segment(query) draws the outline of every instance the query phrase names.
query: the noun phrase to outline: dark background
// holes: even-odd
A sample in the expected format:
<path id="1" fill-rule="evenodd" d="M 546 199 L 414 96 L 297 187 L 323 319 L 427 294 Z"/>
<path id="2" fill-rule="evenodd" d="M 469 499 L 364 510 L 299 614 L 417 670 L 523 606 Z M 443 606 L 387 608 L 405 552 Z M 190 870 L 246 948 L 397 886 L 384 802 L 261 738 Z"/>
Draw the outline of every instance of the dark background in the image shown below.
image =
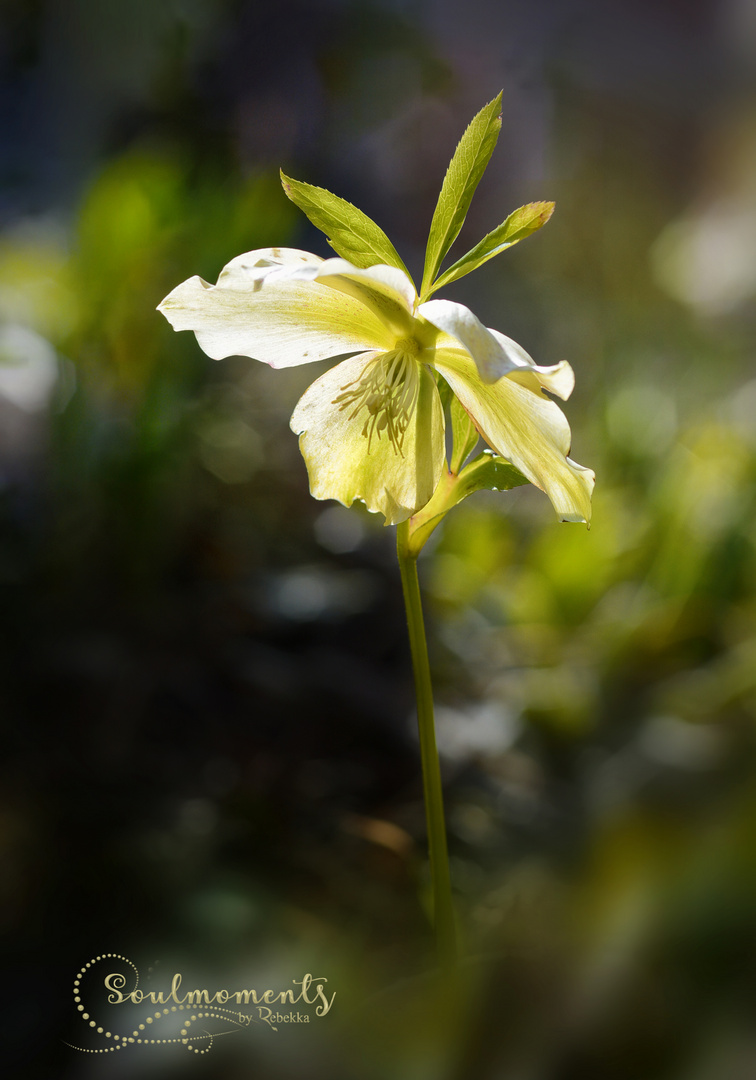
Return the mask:
<path id="1" fill-rule="evenodd" d="M 756 1068 L 756 623 L 755 575 L 756 9 L 746 0 L 540 0 L 243 2 L 199 0 L 4 0 L 0 8 L 0 705 L 3 725 L 0 904 L 5 949 L 2 1058 L 28 1077 L 146 1075 L 574 1080 L 749 1080 Z M 447 291 L 547 365 L 568 358 L 578 378 L 569 404 L 574 458 L 598 472 L 593 529 L 558 524 L 539 491 L 477 495 L 452 514 L 421 562 L 446 783 L 452 871 L 470 977 L 451 1021 L 421 978 L 431 962 L 422 800 L 410 673 L 393 532 L 361 509 L 313 502 L 288 416 L 315 369 L 275 372 L 248 360 L 208 361 L 190 334 L 173 334 L 154 306 L 192 273 L 210 280 L 239 252 L 276 243 L 328 254 L 327 245 L 282 195 L 277 169 L 337 192 L 375 217 L 417 274 L 442 174 L 465 124 L 503 87 L 503 133 L 460 240 L 459 255 L 521 203 L 554 198 L 557 212 L 545 230 Z M 338 993 L 332 1014 L 311 1032 L 244 1032 L 200 1060 L 184 1054 L 79 1055 L 62 1041 L 97 1047 L 70 1000 L 77 969 L 103 951 L 127 955 L 162 988 L 180 970 L 201 986 L 280 986 L 316 968 Z"/>

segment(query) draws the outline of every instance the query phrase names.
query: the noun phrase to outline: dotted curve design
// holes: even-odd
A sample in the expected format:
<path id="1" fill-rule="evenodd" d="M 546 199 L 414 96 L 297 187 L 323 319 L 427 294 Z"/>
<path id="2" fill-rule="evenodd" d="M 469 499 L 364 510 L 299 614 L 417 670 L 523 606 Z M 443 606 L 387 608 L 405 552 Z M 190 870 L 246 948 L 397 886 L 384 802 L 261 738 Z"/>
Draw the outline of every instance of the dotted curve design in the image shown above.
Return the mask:
<path id="1" fill-rule="evenodd" d="M 65 1042 L 68 1046 L 83 1053 L 102 1054 L 118 1051 L 136 1046 L 176 1044 L 195 1054 L 207 1054 L 212 1048 L 214 1039 L 220 1035 L 231 1034 L 257 1021 L 249 1015 L 222 1009 L 197 1011 L 191 1006 L 180 1004 L 164 1008 L 146 1016 L 129 1034 L 112 1033 L 91 1017 L 82 1001 L 82 983 L 88 972 L 99 962 L 109 959 L 117 959 L 128 965 L 134 972 L 134 990 L 138 988 L 139 980 L 138 970 L 132 961 L 121 954 L 104 953 L 87 962 L 78 972 L 73 985 L 74 1001 L 82 1020 L 99 1036 L 110 1041 L 111 1045 L 92 1049 Z M 189 1015 L 180 1018 L 182 1026 L 178 1036 L 170 1038 L 147 1038 L 148 1026 L 155 1025 L 149 1030 L 156 1030 L 158 1024 L 171 1016 L 182 1012 Z M 206 1030 L 190 1036 L 190 1028 L 200 1020 L 218 1020 L 235 1024 L 234 1030 L 212 1033 Z M 207 1043 L 203 1047 L 197 1043 Z"/>

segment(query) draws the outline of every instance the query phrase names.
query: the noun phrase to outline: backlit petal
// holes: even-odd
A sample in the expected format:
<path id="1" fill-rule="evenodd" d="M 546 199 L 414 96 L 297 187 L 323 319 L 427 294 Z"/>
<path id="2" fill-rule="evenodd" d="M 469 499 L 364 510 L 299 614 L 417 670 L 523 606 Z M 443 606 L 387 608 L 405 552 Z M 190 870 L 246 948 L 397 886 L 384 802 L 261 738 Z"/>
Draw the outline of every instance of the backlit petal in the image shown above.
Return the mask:
<path id="1" fill-rule="evenodd" d="M 253 251 L 237 257 L 224 268 L 215 287 L 196 276 L 182 283 L 163 300 L 159 308 L 176 330 L 193 329 L 202 350 L 215 359 L 233 355 L 251 356 L 276 368 L 295 366 L 345 353 L 391 348 L 396 336 L 376 305 L 372 308 L 365 300 L 307 278 L 308 273 L 314 279 L 325 261 L 309 253 L 287 248 L 272 248 Z"/>
<path id="2" fill-rule="evenodd" d="M 372 304 L 376 297 L 381 297 L 387 306 L 401 308 L 405 314 L 412 314 L 417 300 L 417 293 L 411 280 L 399 268 L 383 265 L 376 265 L 360 269 L 342 258 L 332 258 L 323 261 L 317 266 L 300 267 L 295 272 L 297 277 L 307 277 L 318 280 L 331 287 L 354 295 Z"/>
<path id="3" fill-rule="evenodd" d="M 483 437 L 493 449 L 515 465 L 530 481 L 546 492 L 560 518 L 565 521 L 589 521 L 594 474 L 569 459 L 570 433 L 568 422 L 557 404 L 548 398 L 538 386 L 535 390 L 521 383 L 519 374 L 503 377 L 493 384 L 484 382 L 470 357 L 460 350 L 441 349 L 436 352 L 435 365 L 471 417 Z"/>
<path id="4" fill-rule="evenodd" d="M 536 391 L 539 385 L 564 400 L 568 399 L 575 387 L 575 378 L 573 370 L 567 361 L 562 361 L 552 366 L 540 366 L 535 364 L 532 359 L 516 342 L 490 327 L 489 331 L 500 344 L 512 352 L 516 349 L 520 356 L 526 358 L 527 366 L 519 367 L 511 373 L 509 377 Z"/>
<path id="5" fill-rule="evenodd" d="M 468 308 L 461 304 L 444 300 L 431 300 L 418 307 L 418 314 L 444 332 L 447 337 L 438 341 L 438 347 L 457 348 L 460 344 L 473 358 L 483 379 L 487 382 L 493 382 L 505 375 L 515 372 L 523 374 L 517 381 L 536 390 L 539 384 L 566 400 L 574 387 L 574 374 L 566 361 L 551 367 L 539 367 L 518 343 L 497 331 L 486 328 Z"/>
<path id="6" fill-rule="evenodd" d="M 444 418 L 434 378 L 424 366 L 418 365 L 419 387 L 416 405 L 399 451 L 384 433 L 381 438 L 375 432 L 369 440 L 363 433 L 368 414 L 363 411 L 354 416 L 353 408 L 333 404 L 347 388 L 356 385 L 376 358 L 376 352 L 349 358 L 320 376 L 308 389 L 297 404 L 291 419 L 291 427 L 300 437 L 300 448 L 308 469 L 311 495 L 319 499 L 335 499 L 349 507 L 355 499 L 364 501 L 370 511 L 384 513 L 387 525 L 404 521 L 429 501 L 440 479 L 444 456 Z"/>

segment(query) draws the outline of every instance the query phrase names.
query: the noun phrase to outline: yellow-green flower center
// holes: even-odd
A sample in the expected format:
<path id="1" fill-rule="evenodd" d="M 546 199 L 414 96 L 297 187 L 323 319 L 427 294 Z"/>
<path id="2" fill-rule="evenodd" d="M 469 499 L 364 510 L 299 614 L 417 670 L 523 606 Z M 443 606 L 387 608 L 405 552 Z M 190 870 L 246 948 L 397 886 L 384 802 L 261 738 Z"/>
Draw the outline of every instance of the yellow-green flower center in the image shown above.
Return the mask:
<path id="1" fill-rule="evenodd" d="M 368 439 L 368 454 L 375 434 L 379 440 L 385 434 L 396 453 L 402 455 L 402 446 L 417 400 L 420 381 L 420 367 L 417 357 L 421 348 L 414 339 L 400 339 L 393 350 L 375 357 L 364 369 L 360 378 L 341 388 L 342 392 L 332 401 L 342 410 L 351 408 L 350 421 L 364 414 L 363 436 Z"/>

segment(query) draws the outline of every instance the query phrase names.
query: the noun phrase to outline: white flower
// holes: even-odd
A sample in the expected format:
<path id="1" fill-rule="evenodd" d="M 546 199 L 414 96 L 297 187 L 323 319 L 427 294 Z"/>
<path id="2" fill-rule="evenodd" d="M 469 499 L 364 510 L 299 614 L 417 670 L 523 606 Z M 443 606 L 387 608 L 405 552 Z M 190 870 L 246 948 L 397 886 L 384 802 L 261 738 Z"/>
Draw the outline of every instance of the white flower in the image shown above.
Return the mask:
<path id="1" fill-rule="evenodd" d="M 487 443 L 548 495 L 562 521 L 589 521 L 594 474 L 569 459 L 570 430 L 562 411 L 543 391 L 567 398 L 575 385 L 571 367 L 564 361 L 552 367 L 539 367 L 516 342 L 484 326 L 464 305 L 434 298 L 421 304 L 411 279 L 397 267 L 377 264 L 361 270 L 340 257 L 326 260 L 297 249 L 271 248 L 244 253 L 227 264 L 214 287 L 196 276 L 179 285 L 158 306 L 175 330 L 194 330 L 200 347 L 213 359 L 242 354 L 282 369 L 348 353 L 353 354 L 320 376 L 303 395 L 290 418 L 309 472 L 311 492 L 318 499 L 336 499 L 348 507 L 358 498 L 392 524 L 406 520 L 428 503 L 441 477 L 445 458 L 444 415 L 434 373 L 442 375 Z"/>

